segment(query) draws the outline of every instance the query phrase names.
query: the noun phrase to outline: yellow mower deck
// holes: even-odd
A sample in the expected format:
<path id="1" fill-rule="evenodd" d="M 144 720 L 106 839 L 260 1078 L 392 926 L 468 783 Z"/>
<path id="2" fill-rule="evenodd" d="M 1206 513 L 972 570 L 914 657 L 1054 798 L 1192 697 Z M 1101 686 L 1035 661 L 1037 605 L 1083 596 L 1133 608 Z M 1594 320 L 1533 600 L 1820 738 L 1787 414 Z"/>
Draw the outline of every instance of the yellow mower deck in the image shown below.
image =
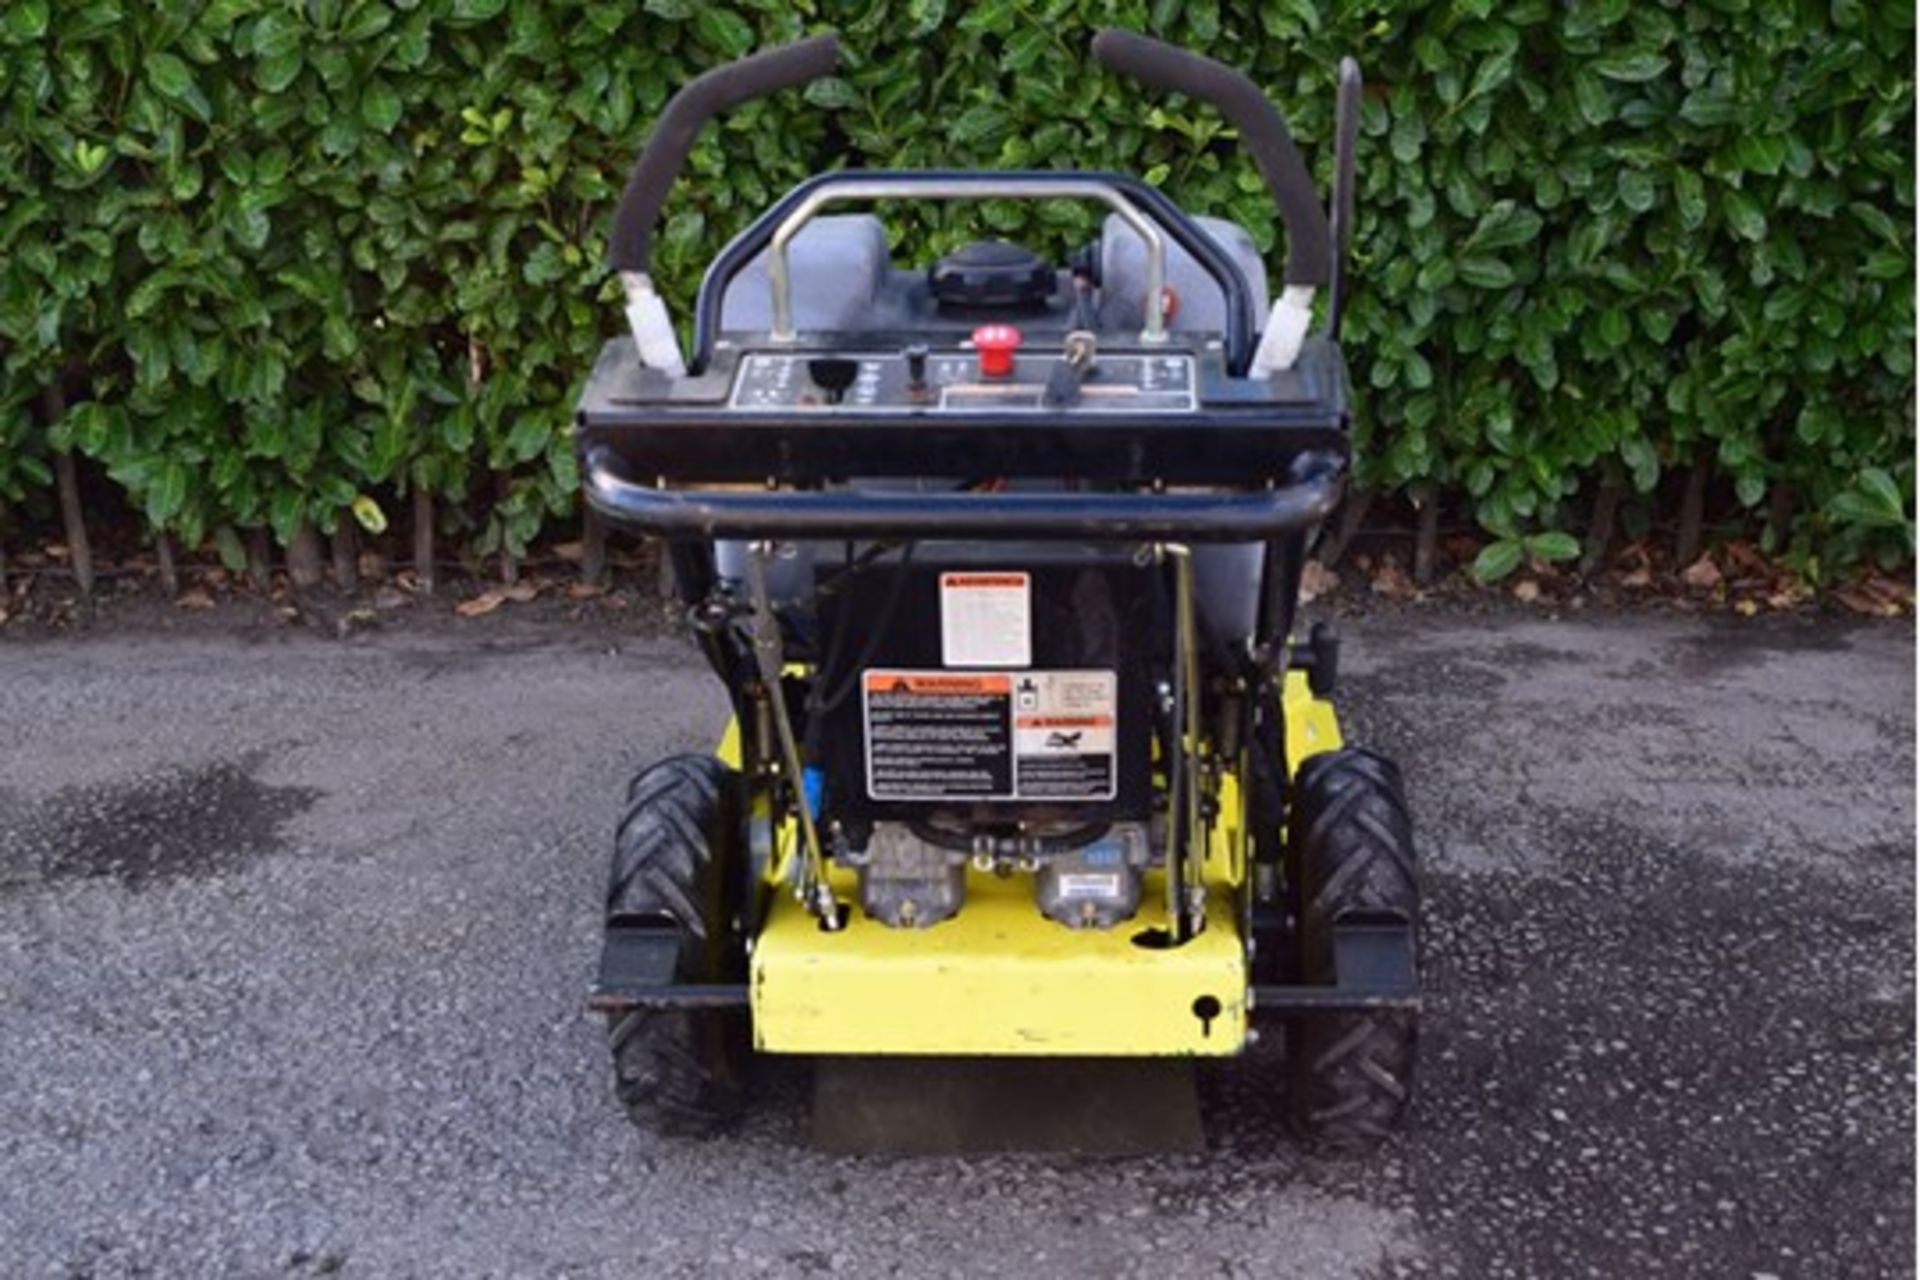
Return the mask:
<path id="1" fill-rule="evenodd" d="M 1136 937 L 1165 929 L 1164 880 L 1157 870 L 1147 876 L 1139 915 L 1110 930 L 1074 930 L 1043 917 L 1034 905 L 1032 878 L 969 871 L 966 903 L 957 916 L 927 929 L 895 929 L 866 918 L 855 906 L 843 931 L 826 932 L 789 893 L 777 888 L 751 957 L 750 996 L 755 1045 L 762 1052 L 803 1054 L 1217 1056 L 1239 1053 L 1246 1040 L 1248 980 L 1240 920 L 1246 842 L 1236 778 L 1222 779 L 1219 819 L 1204 866 L 1209 902 L 1206 928 L 1181 947 L 1139 945 Z M 1284 685 L 1289 762 L 1341 745 L 1332 705 L 1311 696 L 1302 673 L 1293 672 Z M 834 884 L 843 901 L 858 903 L 853 871 L 835 869 Z"/>

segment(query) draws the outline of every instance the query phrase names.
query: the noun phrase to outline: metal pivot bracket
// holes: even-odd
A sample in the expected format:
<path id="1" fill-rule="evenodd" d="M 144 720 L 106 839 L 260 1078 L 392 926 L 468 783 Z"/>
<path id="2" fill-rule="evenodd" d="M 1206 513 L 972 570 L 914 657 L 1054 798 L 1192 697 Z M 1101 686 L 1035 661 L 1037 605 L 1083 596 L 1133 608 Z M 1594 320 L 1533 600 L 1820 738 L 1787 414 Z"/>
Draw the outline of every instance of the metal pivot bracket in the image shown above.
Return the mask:
<path id="1" fill-rule="evenodd" d="M 1199 754 L 1201 727 L 1198 646 L 1191 547 L 1167 542 L 1157 549 L 1160 558 L 1171 560 L 1174 565 L 1176 630 L 1173 677 L 1174 737 L 1169 754 L 1169 846 L 1166 873 L 1167 908 L 1175 944 L 1186 941 L 1204 925 L 1206 910 L 1203 859 L 1208 838 Z"/>
<path id="2" fill-rule="evenodd" d="M 773 544 L 762 541 L 750 544 L 746 567 L 752 607 L 753 650 L 766 704 L 775 729 L 781 759 L 779 763 L 793 797 L 801 848 L 796 863 L 795 890 L 800 901 L 819 918 L 823 928 L 833 932 L 841 927 L 841 916 L 828 879 L 825 855 L 803 786 L 803 765 L 782 688 L 783 654 L 779 623 L 772 606 L 766 578 L 766 564 L 773 552 Z"/>
<path id="3" fill-rule="evenodd" d="M 1323 985 L 1257 985 L 1249 991 L 1254 1006 L 1262 1015 L 1276 1016 L 1397 1010 L 1419 1011 L 1422 1001 L 1415 925 L 1406 919 L 1357 917 L 1338 919 L 1333 927 L 1333 980 Z"/>

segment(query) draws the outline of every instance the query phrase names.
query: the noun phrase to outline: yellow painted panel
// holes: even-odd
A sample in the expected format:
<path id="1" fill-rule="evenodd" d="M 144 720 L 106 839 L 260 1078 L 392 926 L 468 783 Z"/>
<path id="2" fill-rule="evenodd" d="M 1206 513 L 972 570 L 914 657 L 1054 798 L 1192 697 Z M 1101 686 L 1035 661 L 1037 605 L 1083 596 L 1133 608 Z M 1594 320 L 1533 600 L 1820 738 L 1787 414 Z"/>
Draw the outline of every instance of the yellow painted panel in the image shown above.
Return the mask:
<path id="1" fill-rule="evenodd" d="M 1073 930 L 1043 917 L 1034 903 L 1032 877 L 969 872 L 968 899 L 958 915 L 927 930 L 892 929 L 867 918 L 855 907 L 845 930 L 828 934 L 787 894 L 779 895 L 753 953 L 751 974 L 754 1035 L 759 1050 L 780 1053 L 1012 1055 L 1228 1055 L 1241 1051 L 1246 1031 L 1246 977 L 1232 896 L 1214 893 L 1205 931 L 1179 949 L 1135 946 L 1134 936 L 1162 922 L 1163 885 L 1157 872 L 1148 874 L 1140 915 L 1110 930 Z M 840 870 L 835 877 L 845 900 L 856 900 L 852 874 Z M 1204 1024 L 1193 1006 L 1204 997 L 1218 1003 L 1218 1012 Z"/>
<path id="2" fill-rule="evenodd" d="M 1333 703 L 1312 695 L 1305 672 L 1296 670 L 1287 672 L 1283 685 L 1282 702 L 1286 739 L 1286 754 L 1290 770 L 1295 772 L 1308 756 L 1337 749 L 1342 746 L 1342 739 Z"/>

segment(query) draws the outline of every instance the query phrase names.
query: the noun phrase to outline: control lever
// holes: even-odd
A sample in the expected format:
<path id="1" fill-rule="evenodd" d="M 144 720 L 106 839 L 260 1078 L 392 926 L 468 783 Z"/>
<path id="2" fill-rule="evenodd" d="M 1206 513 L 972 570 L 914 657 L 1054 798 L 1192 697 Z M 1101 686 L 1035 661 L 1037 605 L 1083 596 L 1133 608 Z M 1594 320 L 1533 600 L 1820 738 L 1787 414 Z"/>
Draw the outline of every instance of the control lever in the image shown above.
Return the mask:
<path id="1" fill-rule="evenodd" d="M 1075 330 L 1066 336 L 1061 360 L 1052 367 L 1041 401 L 1048 408 L 1064 408 L 1076 403 L 1080 397 L 1082 385 L 1095 372 L 1096 339 L 1094 333 L 1084 330 Z"/>
<path id="2" fill-rule="evenodd" d="M 907 345 L 903 350 L 907 370 L 909 399 L 923 401 L 932 398 L 927 376 L 930 348 L 925 342 Z"/>
<path id="3" fill-rule="evenodd" d="M 810 378 L 824 394 L 827 404 L 841 404 L 845 392 L 855 381 L 859 368 L 858 362 L 851 359 L 831 357 L 809 359 L 807 367 Z"/>

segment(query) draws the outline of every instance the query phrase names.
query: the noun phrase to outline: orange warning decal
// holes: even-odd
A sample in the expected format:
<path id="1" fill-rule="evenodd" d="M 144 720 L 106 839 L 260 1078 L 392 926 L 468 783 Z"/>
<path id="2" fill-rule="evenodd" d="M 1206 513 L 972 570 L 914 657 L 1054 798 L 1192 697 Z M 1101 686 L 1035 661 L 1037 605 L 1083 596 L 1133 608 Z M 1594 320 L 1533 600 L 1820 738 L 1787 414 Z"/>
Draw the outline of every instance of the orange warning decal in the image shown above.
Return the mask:
<path id="1" fill-rule="evenodd" d="M 1025 588 L 1029 578 L 1023 573 L 959 572 L 950 572 L 941 574 L 941 583 L 946 588 Z"/>
<path id="2" fill-rule="evenodd" d="M 1101 728 L 1114 726 L 1114 716 L 1102 714 L 1087 715 L 1021 715 L 1016 717 L 1016 725 L 1022 728 L 1054 729 L 1067 728 Z"/>
<path id="3" fill-rule="evenodd" d="M 1004 675 L 992 675 L 908 673 L 869 670 L 863 674 L 867 693 L 906 693 L 927 695 L 1006 696 L 1011 692 L 1011 678 Z"/>

